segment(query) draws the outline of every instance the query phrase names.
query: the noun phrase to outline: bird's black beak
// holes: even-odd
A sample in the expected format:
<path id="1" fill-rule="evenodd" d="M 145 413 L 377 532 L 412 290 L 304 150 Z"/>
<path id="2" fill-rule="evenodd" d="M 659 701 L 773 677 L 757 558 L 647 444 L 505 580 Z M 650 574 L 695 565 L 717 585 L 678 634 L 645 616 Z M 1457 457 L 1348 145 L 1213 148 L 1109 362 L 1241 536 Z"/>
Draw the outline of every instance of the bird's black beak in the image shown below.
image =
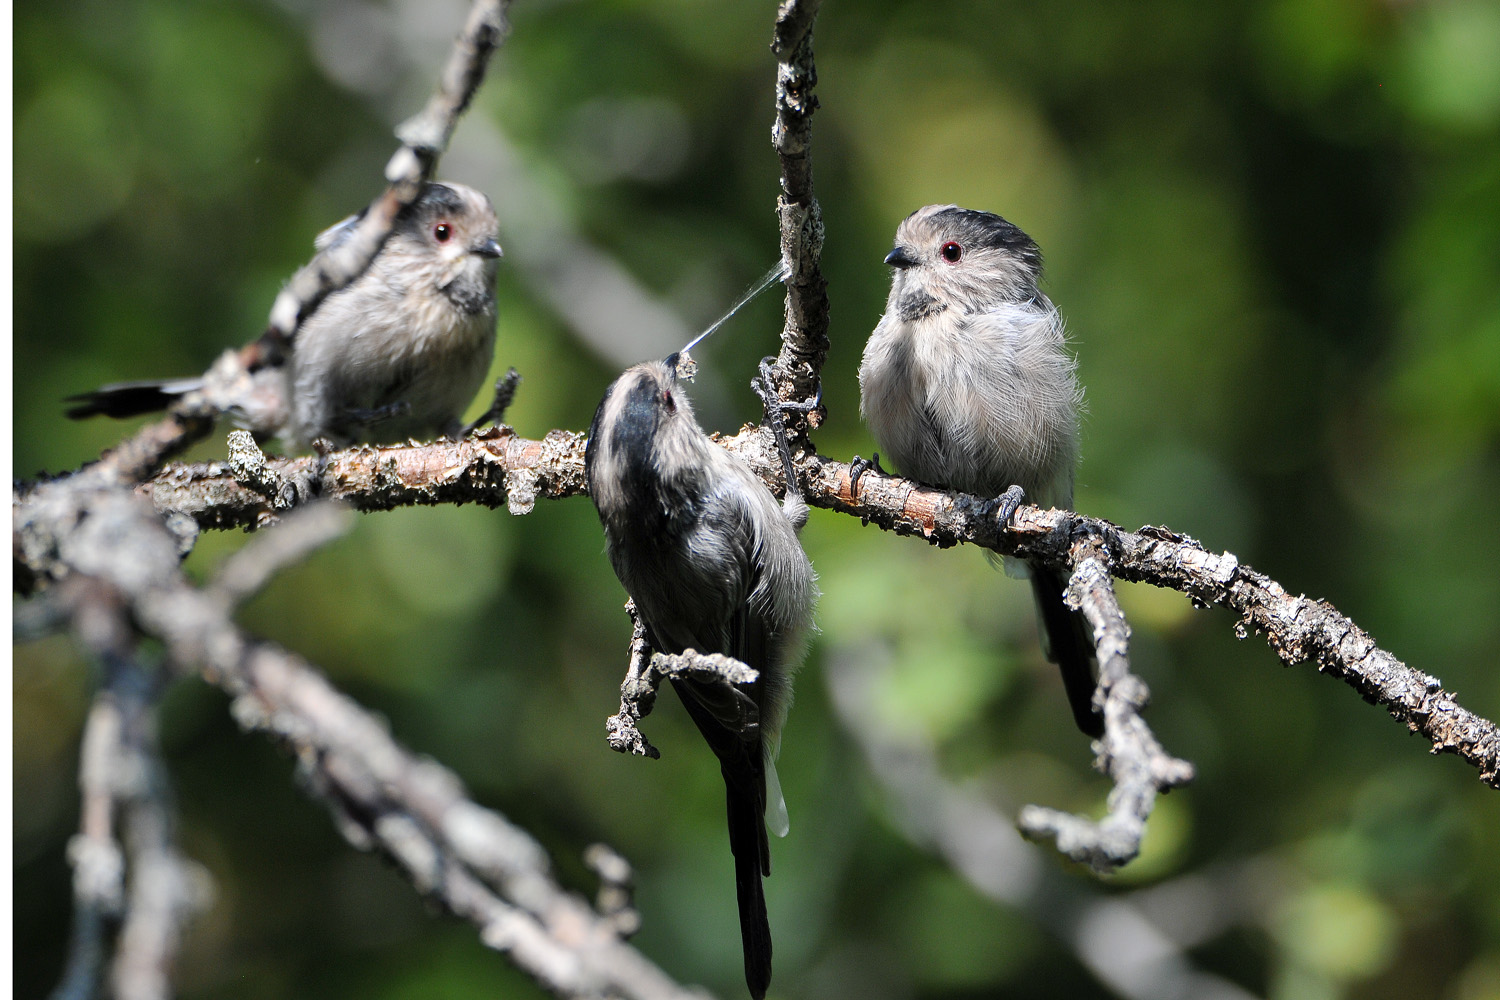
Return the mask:
<path id="1" fill-rule="evenodd" d="M 909 255 L 907 248 L 897 245 L 885 258 L 885 263 L 893 267 L 904 269 L 913 266 L 918 262 Z"/>
<path id="2" fill-rule="evenodd" d="M 498 259 L 504 256 L 501 246 L 495 238 L 488 238 L 471 248 L 474 253 L 486 258 Z"/>

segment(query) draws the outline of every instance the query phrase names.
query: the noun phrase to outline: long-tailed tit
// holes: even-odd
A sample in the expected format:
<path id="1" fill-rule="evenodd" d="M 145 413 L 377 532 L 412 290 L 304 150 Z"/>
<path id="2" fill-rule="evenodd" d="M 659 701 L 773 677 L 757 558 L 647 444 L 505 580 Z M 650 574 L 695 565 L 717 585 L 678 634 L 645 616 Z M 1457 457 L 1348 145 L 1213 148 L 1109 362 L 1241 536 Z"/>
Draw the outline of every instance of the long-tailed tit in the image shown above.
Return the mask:
<path id="1" fill-rule="evenodd" d="M 1078 417 L 1082 396 L 1059 312 L 1038 286 L 1042 268 L 1041 249 L 1022 230 L 995 214 L 936 204 L 919 209 L 901 223 L 886 261 L 894 273 L 885 313 L 868 340 L 859 372 L 862 414 L 879 445 L 905 475 L 930 484 L 987 497 L 1003 496 L 1000 512 L 1007 520 L 1025 494 L 1032 502 L 1071 507 L 1079 448 Z M 1082 617 L 1062 603 L 1063 581 L 1050 569 L 1029 566 L 1047 655 L 1058 664 L 1078 728 L 1093 737 L 1102 733 L 1102 718 L 1092 702 L 1097 668 L 1091 635 Z"/>
<path id="2" fill-rule="evenodd" d="M 609 387 L 593 419 L 586 450 L 587 480 L 604 529 L 608 558 L 643 619 L 652 647 L 663 652 L 723 653 L 744 662 L 758 673 L 748 693 L 725 684 L 673 678 L 673 686 L 719 761 L 726 788 L 729 840 L 734 859 L 747 984 L 754 998 L 763 998 L 771 976 L 771 941 L 761 878 L 770 873 L 767 823 L 781 835 L 786 831 L 786 811 L 771 762 L 790 703 L 792 673 L 800 660 L 816 594 L 813 571 L 797 537 L 808 513 L 789 468 L 786 503 L 780 505 L 743 460 L 711 441 L 696 422 L 688 397 L 680 391 L 676 357 L 631 367 Z"/>
<path id="3" fill-rule="evenodd" d="M 391 234 L 367 269 L 352 283 L 328 296 L 302 325 L 281 360 L 256 372 L 244 392 L 226 406 L 233 419 L 259 434 L 280 437 L 289 447 L 301 447 L 321 438 L 340 445 L 365 440 L 389 441 L 458 431 L 461 412 L 473 398 L 489 367 L 494 347 L 496 263 L 501 256 L 495 212 L 487 196 L 463 184 L 430 183 L 415 202 L 397 217 Z M 180 396 L 203 387 L 203 378 L 111 384 L 71 399 L 70 418 L 100 414 L 123 417 L 164 409 Z M 335 247 L 350 234 L 359 217 L 354 215 L 321 234 L 315 242 L 319 251 Z"/>

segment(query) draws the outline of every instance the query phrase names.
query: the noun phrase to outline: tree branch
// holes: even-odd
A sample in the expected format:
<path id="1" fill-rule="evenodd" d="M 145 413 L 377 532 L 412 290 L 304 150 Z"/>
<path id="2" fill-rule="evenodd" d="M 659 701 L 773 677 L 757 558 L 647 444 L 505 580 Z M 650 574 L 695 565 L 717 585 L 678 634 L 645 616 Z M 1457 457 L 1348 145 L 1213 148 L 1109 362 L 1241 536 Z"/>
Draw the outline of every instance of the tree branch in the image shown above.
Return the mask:
<path id="1" fill-rule="evenodd" d="M 1128 657 L 1130 630 L 1116 599 L 1103 544 L 1097 535 L 1085 534 L 1070 546 L 1069 559 L 1074 568 L 1067 591 L 1067 602 L 1082 612 L 1094 630 L 1099 668 L 1098 693 L 1102 697 L 1105 731 L 1098 743 L 1095 767 L 1116 782 L 1108 800 L 1108 816 L 1100 822 L 1037 806 L 1024 807 L 1017 823 L 1027 837 L 1054 837 L 1059 850 L 1073 860 L 1088 864 L 1097 874 L 1108 874 L 1137 857 L 1156 795 L 1193 780 L 1193 766 L 1166 754 L 1140 715 L 1150 700 L 1146 684 L 1130 672 Z"/>
<path id="2" fill-rule="evenodd" d="M 613 750 L 658 759 L 661 754 L 638 729 L 637 723 L 652 712 L 661 683 L 675 679 L 688 679 L 701 683 L 722 684 L 733 689 L 744 715 L 741 722 L 746 725 L 758 723 L 758 711 L 748 689 L 757 679 L 757 672 L 741 661 L 723 654 L 705 654 L 689 649 L 680 654 L 665 654 L 651 649 L 644 625 L 632 600 L 625 605 L 633 623 L 626 679 L 622 682 L 620 712 L 606 721 L 607 741 Z"/>
<path id="3" fill-rule="evenodd" d="M 817 80 L 811 43 L 820 0 L 784 0 L 779 7 L 772 50 L 777 59 L 776 112 L 772 135 L 781 170 L 781 192 L 777 201 L 782 257 L 788 269 L 786 307 L 781 351 L 775 367 L 780 398 L 791 403 L 821 401 L 821 371 L 828 352 L 829 303 L 826 284 L 819 263 L 825 233 L 820 208 L 813 194 L 811 152 L 811 117 L 819 105 L 814 90 Z M 803 419 L 792 420 L 788 428 L 794 448 L 800 443 L 811 453 L 806 431 L 822 422 L 816 407 Z"/>
<path id="4" fill-rule="evenodd" d="M 135 636 L 125 619 L 126 606 L 113 588 L 94 578 L 71 579 L 65 601 L 72 612 L 74 631 L 102 666 L 106 681 L 89 712 L 80 758 L 81 830 L 68 847 L 74 870 L 74 930 L 69 959 L 52 1000 L 85 1000 L 97 994 L 107 950 L 105 932 L 119 922 L 111 977 L 112 995 L 123 1000 L 163 1000 L 171 995 L 169 975 L 176 958 L 183 923 L 209 901 L 210 889 L 206 874 L 176 850 L 175 816 L 164 770 L 155 747 L 155 707 L 161 684 L 138 662 Z M 123 851 L 115 832 L 117 818 L 126 844 Z"/>
<path id="5" fill-rule="evenodd" d="M 1291 596 L 1275 581 L 1242 565 L 1232 553 L 1211 553 L 1192 539 L 1155 526 L 1129 533 L 1108 522 L 1070 512 L 1021 506 L 1008 527 L 995 521 L 991 499 L 932 488 L 898 477 L 867 471 L 852 494 L 850 465 L 815 453 L 800 459 L 800 476 L 809 505 L 852 515 L 893 533 L 921 537 L 942 548 L 964 543 L 1069 569 L 1069 538 L 1092 534 L 1101 540 L 1098 558 L 1109 576 L 1180 591 L 1201 605 L 1222 604 L 1241 615 L 1236 633 L 1260 632 L 1288 665 L 1311 660 L 1431 742 L 1434 753 L 1453 753 L 1477 768 L 1484 784 L 1500 789 L 1500 732 L 1494 723 L 1463 708 L 1435 677 L 1413 669 L 1384 650 L 1327 602 Z M 542 441 L 523 439 L 504 426 L 466 440 L 425 445 L 354 448 L 329 454 L 320 482 L 323 492 L 366 511 L 407 505 L 470 502 L 528 512 L 537 497 L 560 498 L 584 494 L 583 435 L 555 430 Z M 274 517 L 264 497 L 236 483 L 222 463 L 169 467 L 139 488 L 161 511 L 185 514 L 204 527 L 252 526 Z M 766 435 L 753 425 L 719 442 L 742 457 L 773 490 L 781 479 L 780 463 Z M 45 570 L 27 554 L 37 546 L 26 541 L 24 504 L 17 504 L 17 577 Z M 316 458 L 271 460 L 268 465 L 286 474 L 313 468 Z"/>
<path id="6" fill-rule="evenodd" d="M 233 696 L 232 712 L 241 725 L 268 733 L 294 753 L 308 788 L 329 805 L 343 835 L 361 848 L 377 848 L 392 858 L 421 892 L 478 927 L 485 944 L 505 952 L 537 982 L 557 995 L 684 999 L 698 995 L 679 986 L 623 941 L 619 914 L 600 915 L 556 883 L 542 847 L 525 832 L 467 798 L 457 776 L 434 762 L 419 759 L 394 741 L 384 726 L 295 655 L 247 636 L 233 622 L 234 601 L 249 596 L 266 572 L 333 533 L 316 510 L 300 511 L 287 527 L 261 535 L 228 563 L 216 582 L 203 590 L 188 584 L 178 564 L 176 541 L 147 502 L 119 490 L 101 490 L 75 478 L 46 484 L 33 491 L 24 507 L 25 532 L 38 556 L 58 564 L 36 567 L 40 578 L 64 580 L 77 592 L 116 594 L 119 619 L 161 642 L 169 660 L 177 669 L 195 671 Z M 155 920 L 159 899 L 133 892 L 121 949 L 126 950 L 132 921 Z M 138 831 L 142 845 L 161 840 L 145 815 Z M 152 924 L 143 924 L 142 942 L 162 941 Z"/>
<path id="7" fill-rule="evenodd" d="M 453 442 L 445 439 L 422 445 L 361 446 L 318 456 L 264 459 L 264 472 L 279 481 L 304 481 L 316 497 L 343 501 L 363 512 L 408 506 L 475 503 L 490 507 L 508 506 L 512 513 L 528 513 L 538 498 L 558 499 L 584 494 L 583 434 L 556 430 L 540 441 L 521 438 L 509 427 L 499 425 Z M 169 466 L 136 489 L 164 513 L 172 511 L 191 517 L 203 528 L 253 528 L 272 523 L 285 508 L 270 500 L 256 484 L 238 476 L 230 462 Z"/>

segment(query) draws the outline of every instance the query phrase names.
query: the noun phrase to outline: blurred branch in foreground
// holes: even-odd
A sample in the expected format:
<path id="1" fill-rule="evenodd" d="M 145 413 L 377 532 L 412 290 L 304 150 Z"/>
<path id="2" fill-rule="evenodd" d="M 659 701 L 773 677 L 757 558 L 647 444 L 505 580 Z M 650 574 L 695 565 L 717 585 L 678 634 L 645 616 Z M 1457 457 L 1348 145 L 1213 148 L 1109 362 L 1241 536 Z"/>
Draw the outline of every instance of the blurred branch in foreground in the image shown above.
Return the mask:
<path id="1" fill-rule="evenodd" d="M 119 490 L 102 491 L 82 481 L 51 483 L 29 510 L 28 537 L 51 536 L 45 548 L 59 564 L 45 569 L 46 576 L 65 579 L 80 614 L 97 614 L 104 595 L 117 610 L 123 635 L 134 637 L 122 624 L 161 642 L 169 663 L 179 672 L 195 671 L 233 696 L 232 712 L 241 725 L 273 736 L 295 755 L 306 787 L 328 804 L 345 839 L 364 849 L 379 848 L 424 895 L 477 926 L 486 945 L 506 953 L 542 986 L 560 996 L 616 995 L 641 999 L 694 997 L 623 941 L 617 913 L 601 914 L 556 884 L 543 848 L 525 832 L 468 799 L 457 777 L 436 763 L 415 757 L 393 740 L 383 725 L 293 654 L 244 635 L 231 619 L 237 605 L 280 568 L 337 534 L 340 512 L 322 503 L 300 508 L 227 561 L 218 577 L 201 590 L 189 584 L 178 567 L 178 543 L 149 504 Z M 119 950 L 128 956 L 131 927 L 165 909 L 133 891 Z M 86 802 L 85 821 L 91 842 L 107 843 L 108 826 L 95 820 L 100 810 Z M 96 799 L 105 783 L 88 769 L 100 753 L 85 753 L 85 793 Z M 91 902 L 102 894 L 92 891 L 81 921 L 116 909 Z M 93 923 L 85 923 L 80 952 L 95 954 Z M 171 934 L 141 932 L 165 954 Z M 143 843 L 160 852 L 164 822 Z M 80 864 L 80 880 L 98 868 Z"/>
<path id="2" fill-rule="evenodd" d="M 115 931 L 110 993 L 121 1000 L 160 1000 L 172 995 L 170 980 L 185 921 L 208 905 L 213 891 L 206 872 L 177 852 L 174 833 L 175 819 L 168 783 L 155 743 L 156 703 L 164 684 L 139 659 L 136 640 L 117 592 L 95 578 L 73 578 L 56 597 L 68 609 L 74 631 L 102 669 L 105 681 L 89 712 L 80 755 L 81 827 L 67 851 L 74 870 L 73 930 L 65 972 L 52 995 L 53 1000 L 83 1000 L 98 995 L 109 948 L 105 937 Z"/>

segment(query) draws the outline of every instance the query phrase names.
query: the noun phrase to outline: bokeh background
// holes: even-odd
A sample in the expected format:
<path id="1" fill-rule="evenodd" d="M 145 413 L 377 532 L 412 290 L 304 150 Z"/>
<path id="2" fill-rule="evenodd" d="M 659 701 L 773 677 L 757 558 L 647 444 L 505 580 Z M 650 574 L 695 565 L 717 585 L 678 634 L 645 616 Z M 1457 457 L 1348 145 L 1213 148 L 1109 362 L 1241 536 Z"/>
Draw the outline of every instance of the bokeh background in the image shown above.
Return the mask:
<path id="1" fill-rule="evenodd" d="M 1500 718 L 1500 5 L 1492 0 L 1293 0 L 1114 4 L 828 0 L 819 22 L 814 161 L 833 311 L 822 451 L 869 454 L 854 372 L 889 283 L 882 260 L 901 216 L 942 200 L 1001 212 L 1041 242 L 1089 392 L 1078 508 L 1125 524 L 1166 523 L 1340 608 L 1406 662 L 1437 675 L 1476 713 Z M 1500 995 L 1500 798 L 1458 759 L 1438 757 L 1348 688 L 1233 637 L 1231 616 L 1149 588 L 1121 585 L 1157 733 L 1200 777 L 1161 802 L 1140 860 L 1103 883 L 1037 849 L 1000 842 L 1022 802 L 1099 811 L 1105 792 L 1035 641 L 1029 594 L 971 550 L 941 551 L 817 510 L 804 536 L 825 592 L 780 762 L 793 822 L 768 885 L 780 997 L 1087 998 L 1127 995 L 1092 972 L 1087 956 L 1139 956 L 1138 940 L 1105 919 L 1126 904 L 1187 943 L 1186 959 L 1204 974 L 1266 1000 L 1493 1000 Z M 62 420 L 60 397 L 115 379 L 193 373 L 260 330 L 280 282 L 309 256 L 312 236 L 375 195 L 395 123 L 420 108 L 466 7 L 459 2 L 103 0 L 15 5 L 15 474 L 67 470 L 96 455 L 130 427 Z M 623 670 L 628 627 L 590 503 L 575 498 L 520 517 L 466 506 L 368 515 L 348 537 L 281 577 L 243 616 L 248 627 L 308 655 L 414 748 L 457 768 L 475 796 L 540 836 L 570 886 L 593 891 L 579 855 L 594 840 L 611 843 L 638 866 L 642 949 L 677 977 L 743 996 L 718 773 L 679 706 L 666 698 L 645 729 L 665 754 L 654 762 L 611 754 L 602 737 Z M 514 30 L 441 170 L 492 194 L 504 227 L 497 371 L 514 364 L 526 378 L 510 420 L 525 435 L 585 427 L 605 385 L 624 365 L 677 347 L 776 260 L 770 0 L 536 0 L 515 5 Z M 216 902 L 190 929 L 176 982 L 188 998 L 538 996 L 464 925 L 432 914 L 380 860 L 346 847 L 279 751 L 231 723 L 223 696 L 191 679 L 168 692 L 160 723 L 186 850 L 211 872 Z M 60 637 L 15 649 L 15 995 L 43 997 L 62 967 L 70 900 L 65 845 L 77 822 L 76 753 L 95 668 Z M 781 305 L 767 295 L 700 352 L 699 411 L 707 427 L 732 430 L 758 414 L 747 385 L 755 359 L 774 351 Z M 994 897 L 956 873 L 908 804 L 941 788 L 1002 821 L 947 833 L 995 843 L 1041 892 Z M 206 535 L 188 566 L 206 575 L 244 535 Z M 930 770 L 871 767 L 870 760 L 926 760 Z M 222 457 L 222 433 L 194 453 Z"/>

